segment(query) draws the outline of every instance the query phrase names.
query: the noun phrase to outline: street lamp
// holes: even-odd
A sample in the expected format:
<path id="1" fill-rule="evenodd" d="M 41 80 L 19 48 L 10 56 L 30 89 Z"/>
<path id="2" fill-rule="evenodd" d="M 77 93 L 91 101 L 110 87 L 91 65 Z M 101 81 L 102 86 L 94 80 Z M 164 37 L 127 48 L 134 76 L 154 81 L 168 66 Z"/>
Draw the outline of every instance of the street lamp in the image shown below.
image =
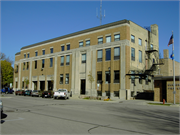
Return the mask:
<path id="1" fill-rule="evenodd" d="M 110 67 L 108 68 L 109 70 L 109 97 L 108 97 L 110 100 Z"/>

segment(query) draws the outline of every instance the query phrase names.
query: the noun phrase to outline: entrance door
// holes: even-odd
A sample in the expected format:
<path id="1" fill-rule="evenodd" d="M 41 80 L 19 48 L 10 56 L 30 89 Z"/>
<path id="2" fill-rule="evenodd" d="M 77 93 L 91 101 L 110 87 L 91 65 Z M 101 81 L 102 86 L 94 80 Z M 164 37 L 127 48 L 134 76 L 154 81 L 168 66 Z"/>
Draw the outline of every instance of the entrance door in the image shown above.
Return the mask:
<path id="1" fill-rule="evenodd" d="M 81 94 L 84 95 L 85 95 L 85 89 L 86 81 L 87 80 L 83 79 L 81 81 Z"/>
<path id="2" fill-rule="evenodd" d="M 162 103 L 164 98 L 166 102 L 167 101 L 166 90 L 166 81 L 162 81 L 162 99 L 161 101 Z"/>
<path id="3" fill-rule="evenodd" d="M 40 81 L 40 89 L 41 91 L 45 90 L 45 81 Z"/>

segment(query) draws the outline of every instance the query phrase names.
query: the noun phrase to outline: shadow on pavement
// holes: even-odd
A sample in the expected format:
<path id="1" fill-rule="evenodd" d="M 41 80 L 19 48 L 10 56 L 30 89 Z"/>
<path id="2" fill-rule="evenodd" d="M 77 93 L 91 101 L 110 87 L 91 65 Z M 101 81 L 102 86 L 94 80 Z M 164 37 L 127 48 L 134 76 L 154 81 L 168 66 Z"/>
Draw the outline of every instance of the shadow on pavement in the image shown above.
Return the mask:
<path id="1" fill-rule="evenodd" d="M 2 113 L 1 116 L 1 124 L 2 124 L 6 121 L 2 120 L 3 119 L 7 117 L 7 115 L 3 113 Z"/>

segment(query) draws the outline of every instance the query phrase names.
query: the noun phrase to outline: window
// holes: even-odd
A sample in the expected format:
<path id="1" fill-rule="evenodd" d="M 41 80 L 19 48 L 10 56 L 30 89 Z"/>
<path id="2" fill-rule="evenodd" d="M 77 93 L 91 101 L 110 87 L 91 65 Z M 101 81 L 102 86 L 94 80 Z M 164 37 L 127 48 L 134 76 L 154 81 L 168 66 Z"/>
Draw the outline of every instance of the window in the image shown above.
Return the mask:
<path id="1" fill-rule="evenodd" d="M 142 51 L 139 50 L 139 62 L 142 63 Z"/>
<path id="2" fill-rule="evenodd" d="M 146 75 L 146 79 L 145 80 L 147 86 L 148 84 L 148 75 Z"/>
<path id="3" fill-rule="evenodd" d="M 26 54 L 24 54 L 24 58 L 26 58 Z"/>
<path id="4" fill-rule="evenodd" d="M 23 70 L 25 70 L 25 61 L 23 64 Z"/>
<path id="5" fill-rule="evenodd" d="M 119 41 L 120 39 L 120 34 L 116 34 L 115 36 L 114 34 L 114 41 Z"/>
<path id="6" fill-rule="evenodd" d="M 27 62 L 27 71 L 29 68 L 29 62 Z"/>
<path id="7" fill-rule="evenodd" d="M 135 36 L 133 35 L 131 35 L 131 42 L 135 43 Z"/>
<path id="8" fill-rule="evenodd" d="M 42 68 L 44 68 L 45 64 L 45 60 L 43 58 L 42 60 Z"/>
<path id="9" fill-rule="evenodd" d="M 105 78 L 106 82 L 104 83 L 110 83 L 110 75 L 109 71 L 106 71 L 105 74 Z"/>
<path id="10" fill-rule="evenodd" d="M 120 59 L 120 48 L 119 47 L 115 47 L 114 50 L 114 60 L 116 60 Z"/>
<path id="11" fill-rule="evenodd" d="M 53 48 L 50 48 L 50 53 L 53 53 Z"/>
<path id="12" fill-rule="evenodd" d="M 38 52 L 36 50 L 35 55 L 36 56 L 38 56 Z"/>
<path id="13" fill-rule="evenodd" d="M 61 56 L 61 66 L 65 65 L 64 64 L 64 56 Z"/>
<path id="14" fill-rule="evenodd" d="M 131 48 L 131 60 L 135 61 L 135 49 L 133 48 Z"/>
<path id="15" fill-rule="evenodd" d="M 97 62 L 98 62 L 102 61 L 102 50 L 98 50 L 98 55 Z"/>
<path id="16" fill-rule="evenodd" d="M 28 52 L 27 56 L 29 59 L 30 56 Z"/>
<path id="17" fill-rule="evenodd" d="M 60 84 L 63 84 L 63 74 L 60 74 Z"/>
<path id="18" fill-rule="evenodd" d="M 66 74 L 65 84 L 69 84 L 69 74 Z"/>
<path id="19" fill-rule="evenodd" d="M 111 41 L 111 36 L 107 36 L 106 39 L 106 43 L 112 42 Z"/>
<path id="20" fill-rule="evenodd" d="M 139 84 L 142 84 L 142 76 L 139 76 Z"/>
<path id="21" fill-rule="evenodd" d="M 139 37 L 139 45 L 143 46 L 142 45 L 142 41 Z"/>
<path id="22" fill-rule="evenodd" d="M 151 43 L 150 48 L 150 50 L 153 50 L 153 45 Z"/>
<path id="23" fill-rule="evenodd" d="M 119 71 L 114 71 L 114 83 L 119 83 Z"/>
<path id="24" fill-rule="evenodd" d="M 35 69 L 37 69 L 37 61 L 35 61 Z"/>
<path id="25" fill-rule="evenodd" d="M 82 63 L 86 63 L 86 54 L 82 54 Z"/>
<path id="26" fill-rule="evenodd" d="M 66 65 L 69 65 L 70 59 L 70 55 L 67 55 L 66 58 Z"/>
<path id="27" fill-rule="evenodd" d="M 42 50 L 42 55 L 45 55 L 45 50 Z"/>
<path id="28" fill-rule="evenodd" d="M 79 42 L 79 47 L 83 47 L 83 42 Z"/>
<path id="29" fill-rule="evenodd" d="M 53 67 L 53 58 L 50 58 L 50 67 Z"/>
<path id="30" fill-rule="evenodd" d="M 86 42 L 86 46 L 90 46 L 90 40 L 87 40 Z"/>
<path id="31" fill-rule="evenodd" d="M 67 45 L 67 50 L 70 50 L 70 45 L 71 44 Z"/>
<path id="32" fill-rule="evenodd" d="M 101 83 L 102 81 L 102 71 L 98 71 L 97 74 L 97 83 Z"/>
<path id="33" fill-rule="evenodd" d="M 64 51 L 64 46 L 61 46 L 61 51 Z"/>
<path id="34" fill-rule="evenodd" d="M 135 76 L 133 75 L 131 77 L 131 83 L 135 84 Z M 135 71 L 131 71 L 131 74 L 136 74 L 135 73 Z"/>
<path id="35" fill-rule="evenodd" d="M 106 49 L 106 61 L 111 60 L 111 49 Z"/>
<path id="36" fill-rule="evenodd" d="M 98 44 L 103 44 L 103 37 L 99 38 L 98 39 Z"/>

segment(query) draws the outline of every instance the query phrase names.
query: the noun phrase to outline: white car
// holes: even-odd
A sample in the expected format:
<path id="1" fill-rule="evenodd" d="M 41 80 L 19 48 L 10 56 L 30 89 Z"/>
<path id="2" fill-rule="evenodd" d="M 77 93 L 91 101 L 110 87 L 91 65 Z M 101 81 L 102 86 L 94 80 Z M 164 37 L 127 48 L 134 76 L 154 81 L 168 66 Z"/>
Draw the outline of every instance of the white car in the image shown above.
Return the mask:
<path id="1" fill-rule="evenodd" d="M 66 89 L 59 89 L 53 93 L 55 94 L 53 95 L 54 99 L 59 98 L 69 99 L 70 95 L 69 91 Z"/>

